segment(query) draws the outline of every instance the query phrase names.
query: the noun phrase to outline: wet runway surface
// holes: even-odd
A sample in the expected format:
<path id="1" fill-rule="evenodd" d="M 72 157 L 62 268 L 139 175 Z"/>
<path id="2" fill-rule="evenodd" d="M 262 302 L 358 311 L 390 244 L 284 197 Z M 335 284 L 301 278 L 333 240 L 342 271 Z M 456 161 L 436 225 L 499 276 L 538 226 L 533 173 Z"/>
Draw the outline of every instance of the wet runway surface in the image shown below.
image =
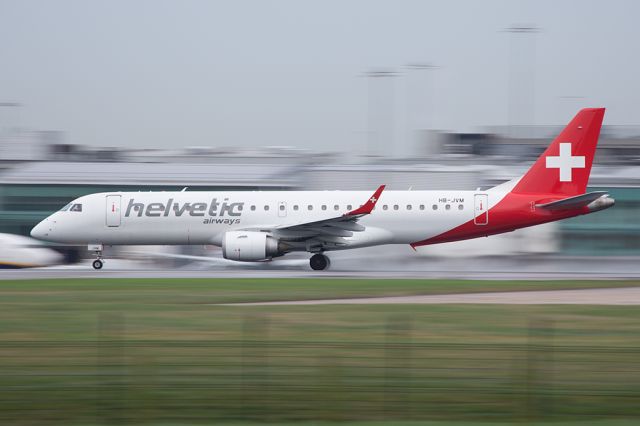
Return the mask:
<path id="1" fill-rule="evenodd" d="M 306 258 L 257 263 L 239 263 L 228 261 L 220 265 L 220 259 L 215 259 L 218 263 L 197 262 L 179 267 L 157 266 L 148 262 L 108 259 L 101 271 L 92 270 L 90 258 L 81 264 L 54 267 L 0 271 L 0 279 L 92 278 L 299 278 L 434 279 L 513 280 L 586 279 L 590 280 L 609 279 L 640 279 L 640 257 L 576 257 L 555 255 L 533 256 L 452 258 L 397 257 L 386 256 L 374 251 L 375 256 L 352 256 L 347 253 L 336 253 L 332 259 L 331 269 L 327 271 L 314 271 L 310 269 Z"/>
<path id="2" fill-rule="evenodd" d="M 410 279 L 459 279 L 482 280 L 538 280 L 561 279 L 635 279 L 639 275 L 634 272 L 609 272 L 597 273 L 593 272 L 557 271 L 545 271 L 541 272 L 527 271 L 520 272 L 495 270 L 459 271 L 454 270 L 404 271 L 325 271 L 275 269 L 264 270 L 256 269 L 192 270 L 114 269 L 106 269 L 95 271 L 88 267 L 78 268 L 54 268 L 7 270 L 0 272 L 0 279 L 53 279 L 78 278 L 89 279 L 112 278 L 323 278 Z"/>

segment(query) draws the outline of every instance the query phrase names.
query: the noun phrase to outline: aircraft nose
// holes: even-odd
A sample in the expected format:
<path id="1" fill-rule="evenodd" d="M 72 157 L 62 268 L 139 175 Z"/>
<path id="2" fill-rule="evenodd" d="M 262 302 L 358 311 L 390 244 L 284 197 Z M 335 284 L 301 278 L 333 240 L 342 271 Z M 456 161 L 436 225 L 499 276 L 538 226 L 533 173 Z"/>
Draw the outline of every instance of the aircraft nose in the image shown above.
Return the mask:
<path id="1" fill-rule="evenodd" d="M 31 230 L 30 234 L 33 238 L 40 239 L 46 239 L 48 235 L 49 231 L 48 219 L 45 219 L 39 223 Z"/>

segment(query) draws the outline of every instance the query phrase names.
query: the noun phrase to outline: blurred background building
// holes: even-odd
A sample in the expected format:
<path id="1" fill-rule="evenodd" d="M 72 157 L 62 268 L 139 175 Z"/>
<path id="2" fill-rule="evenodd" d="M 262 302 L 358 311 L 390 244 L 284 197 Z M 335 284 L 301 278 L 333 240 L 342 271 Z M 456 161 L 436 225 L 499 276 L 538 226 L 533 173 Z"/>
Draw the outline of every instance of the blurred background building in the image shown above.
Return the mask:
<path id="1" fill-rule="evenodd" d="M 0 232 L 27 236 L 35 224 L 76 197 L 95 192 L 122 190 L 126 191 L 201 190 L 255 191 L 260 190 L 370 190 L 383 183 L 396 190 L 471 189 L 496 185 L 522 174 L 559 131 L 561 127 L 531 126 L 517 130 L 520 137 L 509 136 L 509 127 L 492 127 L 478 133 L 451 133 L 422 130 L 427 137 L 408 155 L 394 155 L 394 144 L 384 144 L 388 152 L 356 156 L 334 152 L 311 151 L 282 147 L 255 149 L 220 149 L 203 147 L 167 149 L 96 148 L 65 143 L 63 132 L 41 131 L 21 131 L 3 135 L 0 139 L 0 152 L 4 154 L 0 176 Z M 603 214 L 595 214 L 482 240 L 463 242 L 421 249 L 421 253 L 430 257 L 533 255 L 555 253 L 571 256 L 634 256 L 640 254 L 640 230 L 636 218 L 640 210 L 640 129 L 610 127 L 603 128 L 595 166 L 590 180 L 591 190 L 607 190 L 616 200 L 616 207 Z M 58 247 L 72 262 L 85 255 L 84 247 Z"/>

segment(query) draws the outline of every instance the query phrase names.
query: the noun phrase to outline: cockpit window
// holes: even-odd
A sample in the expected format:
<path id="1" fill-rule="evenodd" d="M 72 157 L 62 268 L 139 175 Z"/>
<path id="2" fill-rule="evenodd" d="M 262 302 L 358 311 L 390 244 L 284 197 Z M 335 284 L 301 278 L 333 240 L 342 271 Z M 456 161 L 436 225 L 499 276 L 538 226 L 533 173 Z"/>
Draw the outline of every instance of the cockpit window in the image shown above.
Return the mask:
<path id="1" fill-rule="evenodd" d="M 82 204 L 73 204 L 69 210 L 69 211 L 78 212 L 82 212 Z"/>
<path id="2" fill-rule="evenodd" d="M 72 203 L 68 203 L 68 204 L 61 208 L 60 211 L 67 211 L 72 205 Z"/>

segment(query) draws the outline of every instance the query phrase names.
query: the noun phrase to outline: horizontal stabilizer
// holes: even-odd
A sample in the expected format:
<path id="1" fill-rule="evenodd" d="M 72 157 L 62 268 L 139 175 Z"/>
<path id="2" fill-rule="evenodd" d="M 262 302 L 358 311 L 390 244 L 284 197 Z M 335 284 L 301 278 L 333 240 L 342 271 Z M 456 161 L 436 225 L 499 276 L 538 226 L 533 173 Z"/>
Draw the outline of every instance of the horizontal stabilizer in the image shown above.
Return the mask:
<path id="1" fill-rule="evenodd" d="M 536 208 L 540 208 L 551 211 L 570 210 L 588 206 L 593 202 L 603 197 L 607 198 L 608 193 L 604 191 L 597 191 L 580 195 L 546 203 L 538 204 L 535 205 Z"/>

